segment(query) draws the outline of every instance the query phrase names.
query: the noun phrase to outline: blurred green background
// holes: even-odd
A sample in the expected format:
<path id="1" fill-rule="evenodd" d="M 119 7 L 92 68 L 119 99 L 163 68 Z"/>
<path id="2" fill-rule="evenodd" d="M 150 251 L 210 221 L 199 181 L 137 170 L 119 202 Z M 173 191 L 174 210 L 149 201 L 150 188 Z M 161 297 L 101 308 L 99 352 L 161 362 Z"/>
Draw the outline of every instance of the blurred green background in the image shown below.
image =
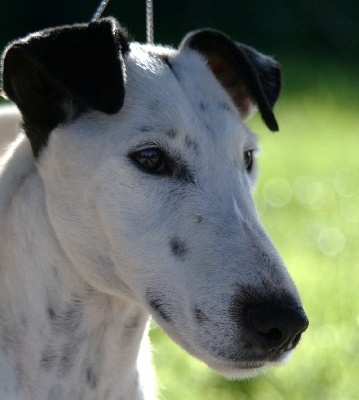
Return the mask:
<path id="1" fill-rule="evenodd" d="M 157 372 L 161 398 L 168 400 L 235 400 L 352 400 L 359 399 L 359 151 L 359 2 L 355 0 L 303 0 L 299 2 L 282 0 L 252 1 L 185 0 L 179 1 L 155 0 L 155 42 L 177 45 L 189 30 L 207 26 L 222 30 L 236 39 L 274 56 L 282 63 L 284 90 L 275 111 L 282 131 L 276 134 L 269 133 L 257 116 L 249 124 L 261 137 L 260 175 L 255 197 L 264 225 L 271 235 L 297 284 L 310 320 L 310 326 L 289 364 L 252 380 L 241 382 L 228 382 L 186 354 L 153 324 L 150 334 L 153 344 L 153 356 Z M 90 20 L 98 1 L 88 0 L 2 0 L 0 6 L 0 42 L 1 48 L 10 40 L 45 27 Z M 125 25 L 136 40 L 145 41 L 145 0 L 111 1 L 104 15 L 114 15 Z"/>

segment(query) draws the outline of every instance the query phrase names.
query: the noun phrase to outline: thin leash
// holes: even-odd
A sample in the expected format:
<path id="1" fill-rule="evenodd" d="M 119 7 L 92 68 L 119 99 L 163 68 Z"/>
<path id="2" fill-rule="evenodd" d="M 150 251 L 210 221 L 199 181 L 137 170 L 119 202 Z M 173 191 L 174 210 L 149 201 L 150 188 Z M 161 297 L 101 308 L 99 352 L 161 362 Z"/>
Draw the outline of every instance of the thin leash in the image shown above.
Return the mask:
<path id="1" fill-rule="evenodd" d="M 153 0 L 146 0 L 146 33 L 147 43 L 149 44 L 153 44 L 154 42 L 154 29 L 153 8 Z M 100 18 L 109 2 L 109 0 L 105 0 L 101 1 L 98 7 L 91 20 L 92 23 Z"/>
<path id="2" fill-rule="evenodd" d="M 146 0 L 146 29 L 147 43 L 149 44 L 153 44 L 154 42 L 154 29 L 153 10 L 153 0 Z"/>
<path id="3" fill-rule="evenodd" d="M 94 22 L 100 18 L 106 7 L 109 2 L 109 0 L 105 0 L 101 1 L 98 7 L 91 20 L 91 22 Z"/>

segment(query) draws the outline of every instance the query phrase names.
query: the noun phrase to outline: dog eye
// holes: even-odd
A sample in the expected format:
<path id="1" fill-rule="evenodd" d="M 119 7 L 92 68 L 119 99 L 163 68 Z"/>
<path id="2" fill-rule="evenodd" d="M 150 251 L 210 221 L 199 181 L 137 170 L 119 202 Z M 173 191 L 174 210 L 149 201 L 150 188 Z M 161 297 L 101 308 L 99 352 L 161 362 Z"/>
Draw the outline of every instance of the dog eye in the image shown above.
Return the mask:
<path id="1" fill-rule="evenodd" d="M 248 173 L 250 173 L 253 167 L 253 163 L 254 159 L 253 154 L 253 150 L 249 150 L 244 152 L 244 162 L 245 168 Z"/>
<path id="2" fill-rule="evenodd" d="M 150 148 L 137 151 L 131 154 L 131 158 L 138 164 L 147 171 L 153 173 L 159 174 L 163 174 L 167 172 L 166 159 L 165 155 L 160 149 L 156 148 Z"/>

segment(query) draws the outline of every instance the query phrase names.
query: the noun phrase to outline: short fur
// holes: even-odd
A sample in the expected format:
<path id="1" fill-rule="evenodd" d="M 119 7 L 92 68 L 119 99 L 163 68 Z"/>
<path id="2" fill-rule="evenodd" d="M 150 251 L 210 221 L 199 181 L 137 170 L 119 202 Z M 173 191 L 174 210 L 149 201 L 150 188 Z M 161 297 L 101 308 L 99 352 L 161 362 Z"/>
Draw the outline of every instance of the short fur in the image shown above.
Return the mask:
<path id="1" fill-rule="evenodd" d="M 0 399 L 5 400 L 117 400 L 150 399 L 155 398 L 145 332 L 149 314 L 185 350 L 227 378 L 241 378 L 255 375 L 288 359 L 308 324 L 296 289 L 280 257 L 258 219 L 251 193 L 255 181 L 257 140 L 243 122 L 257 105 L 268 128 L 278 129 L 272 109 L 278 96 L 280 86 L 278 65 L 272 60 L 216 31 L 204 30 L 190 33 L 178 49 L 129 43 L 125 32 L 111 17 L 93 23 L 45 30 L 10 44 L 3 55 L 3 94 L 16 103 L 22 115 L 23 129 L 0 161 Z M 17 125 L 17 117 L 6 117 L 9 112 L 3 113 L 1 129 L 10 118 Z"/>

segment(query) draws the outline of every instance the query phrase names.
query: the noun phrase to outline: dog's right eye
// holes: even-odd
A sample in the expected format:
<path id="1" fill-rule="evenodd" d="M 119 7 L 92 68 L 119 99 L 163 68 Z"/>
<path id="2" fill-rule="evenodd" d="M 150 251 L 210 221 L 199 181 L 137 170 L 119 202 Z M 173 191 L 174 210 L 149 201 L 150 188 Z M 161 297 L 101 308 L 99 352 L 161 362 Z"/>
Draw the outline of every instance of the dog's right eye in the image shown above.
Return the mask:
<path id="1" fill-rule="evenodd" d="M 158 174 L 165 174 L 168 170 L 165 154 L 158 148 L 149 148 L 141 150 L 135 152 L 130 155 L 131 159 L 135 161 L 135 163 L 148 172 Z"/>
<path id="2" fill-rule="evenodd" d="M 254 159 L 253 150 L 249 150 L 244 152 L 244 162 L 246 171 L 249 173 L 252 171 Z"/>

